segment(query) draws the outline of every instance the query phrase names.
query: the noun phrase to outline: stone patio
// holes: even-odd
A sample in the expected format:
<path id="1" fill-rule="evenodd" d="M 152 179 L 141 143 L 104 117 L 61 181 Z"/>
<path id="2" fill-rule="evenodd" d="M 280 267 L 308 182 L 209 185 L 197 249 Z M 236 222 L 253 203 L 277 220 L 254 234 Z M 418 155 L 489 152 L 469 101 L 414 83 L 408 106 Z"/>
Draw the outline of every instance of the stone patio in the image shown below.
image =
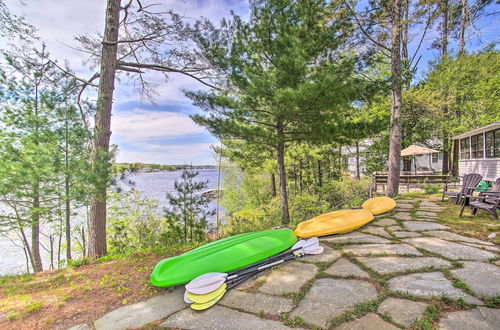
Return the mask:
<path id="1" fill-rule="evenodd" d="M 168 294 L 151 298 L 142 302 L 120 308 L 105 315 L 90 324 L 75 325 L 74 329 L 115 329 L 140 328 L 153 323 L 153 328 L 198 329 L 288 329 L 292 326 L 344 329 L 387 329 L 410 328 L 424 316 L 433 299 L 445 297 L 463 300 L 467 305 L 461 310 L 441 313 L 436 326 L 440 329 L 498 329 L 500 322 L 500 309 L 483 307 L 488 299 L 500 296 L 500 274 L 498 245 L 462 235 L 436 222 L 443 208 L 432 199 L 399 201 L 395 211 L 378 218 L 368 225 L 353 233 L 321 238 L 325 251 L 322 255 L 307 256 L 253 277 L 225 295 L 217 305 L 201 313 L 192 310 L 182 300 L 183 288 L 178 288 Z M 359 312 L 348 318 L 342 317 L 356 308 Z M 385 282 L 384 286 L 379 285 L 382 277 Z M 365 310 L 359 306 L 372 306 Z"/>

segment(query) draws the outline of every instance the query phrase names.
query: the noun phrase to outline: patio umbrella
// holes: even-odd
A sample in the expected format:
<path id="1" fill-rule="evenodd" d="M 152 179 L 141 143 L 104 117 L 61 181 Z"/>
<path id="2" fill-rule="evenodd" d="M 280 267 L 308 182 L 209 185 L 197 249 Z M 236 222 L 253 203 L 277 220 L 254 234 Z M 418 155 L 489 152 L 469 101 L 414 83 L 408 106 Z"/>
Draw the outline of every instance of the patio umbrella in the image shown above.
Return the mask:
<path id="1" fill-rule="evenodd" d="M 401 156 L 413 156 L 414 165 L 415 171 L 415 175 L 416 173 L 416 165 L 415 156 L 418 155 L 427 154 L 438 153 L 439 151 L 425 147 L 420 146 L 416 145 L 410 145 L 410 146 L 402 150 L 401 151 Z M 431 168 L 431 163 L 429 160 L 430 166 Z"/>

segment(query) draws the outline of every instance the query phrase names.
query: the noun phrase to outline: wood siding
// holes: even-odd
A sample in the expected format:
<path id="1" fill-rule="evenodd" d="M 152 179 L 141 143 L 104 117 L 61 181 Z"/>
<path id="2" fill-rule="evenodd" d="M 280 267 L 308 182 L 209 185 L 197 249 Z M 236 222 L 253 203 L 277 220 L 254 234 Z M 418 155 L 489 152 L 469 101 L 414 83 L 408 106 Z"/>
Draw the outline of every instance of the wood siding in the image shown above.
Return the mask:
<path id="1" fill-rule="evenodd" d="M 471 173 L 478 173 L 482 175 L 484 180 L 493 181 L 500 177 L 500 159 L 496 158 L 491 159 L 479 159 L 459 160 L 459 174 L 461 177 L 466 174 Z"/>

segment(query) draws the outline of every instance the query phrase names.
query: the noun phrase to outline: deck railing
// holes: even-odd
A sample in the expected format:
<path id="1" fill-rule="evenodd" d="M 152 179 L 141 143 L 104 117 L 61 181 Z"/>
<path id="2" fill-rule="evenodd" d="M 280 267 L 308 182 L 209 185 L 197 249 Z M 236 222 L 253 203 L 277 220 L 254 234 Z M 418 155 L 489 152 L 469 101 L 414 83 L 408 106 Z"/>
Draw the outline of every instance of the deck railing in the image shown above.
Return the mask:
<path id="1" fill-rule="evenodd" d="M 454 177 L 450 175 L 419 174 L 415 175 L 400 175 L 400 185 L 406 185 L 407 192 L 410 192 L 410 187 L 414 186 L 418 188 L 423 184 L 443 184 L 445 189 L 451 184 L 455 184 L 459 182 L 459 178 Z M 373 183 L 373 192 L 376 193 L 378 188 L 378 186 L 382 186 L 382 191 L 386 191 L 385 190 L 387 184 L 388 174 L 383 174 L 375 173 L 372 175 Z"/>

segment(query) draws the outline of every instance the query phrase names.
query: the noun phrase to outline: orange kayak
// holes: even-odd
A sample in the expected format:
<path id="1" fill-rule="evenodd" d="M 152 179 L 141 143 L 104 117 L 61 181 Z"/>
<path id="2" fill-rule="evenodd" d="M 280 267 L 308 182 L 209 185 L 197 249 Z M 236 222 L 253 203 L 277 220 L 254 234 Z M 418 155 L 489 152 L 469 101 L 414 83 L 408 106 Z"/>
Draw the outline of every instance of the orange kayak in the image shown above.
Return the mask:
<path id="1" fill-rule="evenodd" d="M 300 223 L 295 230 L 296 235 L 302 238 L 307 238 L 317 236 L 323 236 L 335 234 L 345 234 L 359 228 L 374 219 L 373 215 L 369 210 L 363 209 L 342 210 L 326 213 L 306 221 Z"/>

